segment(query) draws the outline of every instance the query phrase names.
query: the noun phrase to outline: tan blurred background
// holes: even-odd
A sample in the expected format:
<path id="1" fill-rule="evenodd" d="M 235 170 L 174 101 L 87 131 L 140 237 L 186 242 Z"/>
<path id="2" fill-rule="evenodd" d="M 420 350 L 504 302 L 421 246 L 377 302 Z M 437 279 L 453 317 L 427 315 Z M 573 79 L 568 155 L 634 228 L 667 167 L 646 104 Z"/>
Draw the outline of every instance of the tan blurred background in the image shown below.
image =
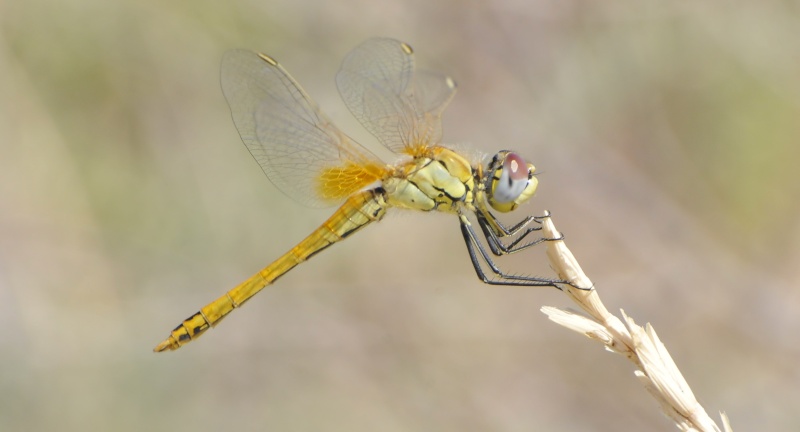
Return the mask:
<path id="1" fill-rule="evenodd" d="M 533 161 L 540 172 L 540 192 L 522 213 L 539 214 L 547 208 L 609 307 L 653 324 L 709 413 L 726 410 L 737 430 L 796 430 L 800 427 L 798 366 L 800 317 L 800 5 L 791 1 L 672 3 L 650 1 L 346 2 L 281 1 L 185 2 L 11 0 L 0 6 L 0 431 L 180 431 L 187 430 L 382 431 L 675 430 L 635 380 L 630 365 L 591 342 L 550 323 L 538 310 L 542 305 L 571 306 L 557 290 L 489 288 L 474 277 L 454 216 L 402 213 L 392 216 L 301 266 L 197 342 L 174 353 L 155 355 L 150 350 L 180 321 L 293 246 L 331 213 L 299 206 L 272 187 L 240 142 L 218 83 L 219 60 L 227 48 L 261 49 L 279 59 L 344 130 L 374 147 L 338 98 L 333 77 L 345 53 L 369 36 L 391 36 L 412 44 L 422 66 L 451 74 L 461 87 L 445 117 L 446 142 L 488 153 L 512 147 Z M 500 261 L 508 269 L 550 276 L 542 248 Z"/>

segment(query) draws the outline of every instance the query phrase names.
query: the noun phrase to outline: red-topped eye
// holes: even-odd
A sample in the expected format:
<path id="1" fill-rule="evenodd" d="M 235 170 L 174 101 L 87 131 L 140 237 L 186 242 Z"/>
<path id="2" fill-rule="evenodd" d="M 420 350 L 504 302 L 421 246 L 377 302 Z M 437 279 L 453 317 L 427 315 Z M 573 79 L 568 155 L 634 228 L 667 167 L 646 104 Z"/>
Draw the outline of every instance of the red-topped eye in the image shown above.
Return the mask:
<path id="1" fill-rule="evenodd" d="M 513 152 L 507 152 L 503 155 L 503 161 L 501 166 L 497 167 L 493 175 L 494 181 L 491 188 L 491 192 L 493 201 L 501 204 L 513 202 L 519 198 L 528 185 L 529 178 L 528 167 L 523 158 Z"/>
<path id="2" fill-rule="evenodd" d="M 511 181 L 527 179 L 528 177 L 528 171 L 526 163 L 522 157 L 513 152 L 509 152 L 506 156 L 503 165 L 504 171 L 508 173 L 509 178 Z"/>
<path id="3" fill-rule="evenodd" d="M 505 150 L 495 155 L 488 167 L 486 179 L 486 199 L 493 209 L 504 213 L 512 211 L 533 196 L 538 186 L 538 180 L 533 175 L 535 168 L 532 164 L 527 163 L 519 154 Z"/>

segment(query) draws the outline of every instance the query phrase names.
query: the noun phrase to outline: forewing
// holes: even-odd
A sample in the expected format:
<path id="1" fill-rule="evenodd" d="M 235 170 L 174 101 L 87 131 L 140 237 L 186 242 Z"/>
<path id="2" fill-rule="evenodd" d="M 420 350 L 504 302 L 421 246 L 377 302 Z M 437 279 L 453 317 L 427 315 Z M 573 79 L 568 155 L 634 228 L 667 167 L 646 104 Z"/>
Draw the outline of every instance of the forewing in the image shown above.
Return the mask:
<path id="1" fill-rule="evenodd" d="M 281 65 L 268 56 L 245 50 L 235 50 L 224 53 L 221 69 L 221 81 L 224 94 L 230 106 L 234 122 L 244 143 L 268 177 L 282 192 L 301 203 L 315 207 L 330 206 L 355 191 L 380 178 L 383 166 L 377 157 L 337 129 Z M 340 187 L 336 192 L 326 191 L 321 179 L 328 173 L 341 167 L 349 167 L 349 172 L 356 174 L 352 181 L 343 182 L 347 187 Z"/>
<path id="2" fill-rule="evenodd" d="M 444 75 L 428 72 L 415 73 L 413 50 L 407 44 L 388 38 L 375 38 L 362 43 L 347 55 L 337 75 L 337 87 L 348 108 L 364 127 L 384 145 L 395 152 L 416 155 L 430 146 L 439 143 L 441 139 L 441 114 L 455 93 L 456 87 L 453 80 Z"/>

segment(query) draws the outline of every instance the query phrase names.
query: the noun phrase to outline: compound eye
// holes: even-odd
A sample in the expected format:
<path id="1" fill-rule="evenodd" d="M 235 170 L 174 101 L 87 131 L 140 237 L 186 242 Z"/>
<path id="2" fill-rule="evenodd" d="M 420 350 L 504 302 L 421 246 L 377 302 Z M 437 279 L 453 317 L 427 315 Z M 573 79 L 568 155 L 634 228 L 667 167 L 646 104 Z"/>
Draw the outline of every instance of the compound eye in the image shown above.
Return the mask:
<path id="1" fill-rule="evenodd" d="M 492 192 L 492 197 L 494 201 L 501 204 L 513 202 L 518 199 L 528 186 L 529 178 L 530 174 L 527 165 L 522 157 L 515 153 L 509 152 L 506 156 L 501 167 L 497 171 L 495 176 L 496 180 L 493 185 Z"/>

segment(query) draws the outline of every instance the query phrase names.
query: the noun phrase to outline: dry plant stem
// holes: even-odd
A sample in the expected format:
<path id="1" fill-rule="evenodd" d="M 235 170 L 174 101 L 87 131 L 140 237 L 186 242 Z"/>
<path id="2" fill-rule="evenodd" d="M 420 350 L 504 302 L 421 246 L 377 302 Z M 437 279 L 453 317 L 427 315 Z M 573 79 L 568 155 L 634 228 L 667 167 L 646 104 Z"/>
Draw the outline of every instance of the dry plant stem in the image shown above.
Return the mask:
<path id="1" fill-rule="evenodd" d="M 652 327 L 648 323 L 644 328 L 639 326 L 621 310 L 624 322 L 607 311 L 592 283 L 583 271 L 563 240 L 547 241 L 547 254 L 552 267 L 558 274 L 560 279 L 569 282 L 558 287 L 587 313 L 588 317 L 576 313 L 547 306 L 541 309 L 552 321 L 603 343 L 608 350 L 621 354 L 634 363 L 637 369 L 635 375 L 659 404 L 666 415 L 675 421 L 679 429 L 685 431 L 717 431 L 721 430 L 707 414 L 704 408 L 698 403 L 691 390 Z M 561 235 L 556 229 L 550 217 L 543 219 L 543 237 L 560 239 Z M 732 431 L 725 413 L 720 413 L 725 431 Z"/>

